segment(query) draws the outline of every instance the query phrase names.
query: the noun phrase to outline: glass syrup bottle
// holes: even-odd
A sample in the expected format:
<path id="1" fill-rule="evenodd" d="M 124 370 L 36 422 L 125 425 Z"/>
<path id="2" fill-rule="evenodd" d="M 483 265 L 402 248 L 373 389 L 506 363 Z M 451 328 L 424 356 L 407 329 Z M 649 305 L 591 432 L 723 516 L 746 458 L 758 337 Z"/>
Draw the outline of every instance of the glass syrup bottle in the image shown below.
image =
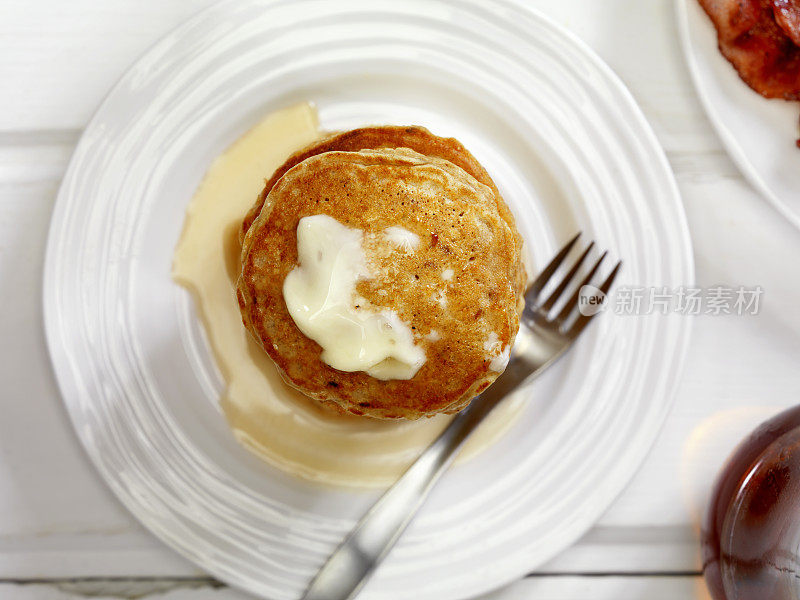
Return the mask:
<path id="1" fill-rule="evenodd" d="M 759 426 L 736 449 L 718 476 L 701 532 L 704 577 L 714 600 L 794 600 L 800 598 L 800 454 L 800 406 L 783 412 Z"/>

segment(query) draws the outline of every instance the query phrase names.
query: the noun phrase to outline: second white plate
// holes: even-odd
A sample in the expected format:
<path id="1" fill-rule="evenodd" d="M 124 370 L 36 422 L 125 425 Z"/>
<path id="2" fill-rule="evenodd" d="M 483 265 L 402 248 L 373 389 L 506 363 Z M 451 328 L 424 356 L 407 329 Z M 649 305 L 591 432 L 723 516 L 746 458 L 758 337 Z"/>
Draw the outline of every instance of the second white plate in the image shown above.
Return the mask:
<path id="1" fill-rule="evenodd" d="M 289 477 L 256 459 L 236 442 L 217 406 L 221 386 L 188 295 L 170 279 L 170 265 L 187 204 L 209 163 L 264 115 L 298 101 L 316 101 L 323 128 L 338 129 L 369 123 L 419 123 L 438 134 L 457 136 L 488 168 L 517 216 L 538 268 L 578 228 L 626 262 L 618 285 L 677 286 L 693 283 L 690 240 L 675 182 L 655 137 L 623 84 L 585 45 L 520 2 L 433 0 L 250 1 L 230 0 L 205 11 L 162 40 L 133 66 L 103 103 L 80 141 L 57 198 L 47 252 L 44 301 L 47 336 L 58 381 L 76 430 L 102 476 L 125 505 L 156 535 L 217 578 L 273 600 L 295 599 L 330 552 L 374 499 L 376 494 L 332 490 Z M 470 597 L 519 578 L 576 540 L 604 511 L 640 465 L 668 411 L 688 339 L 689 319 L 667 316 L 623 317 L 609 313 L 601 317 L 569 355 L 530 389 L 528 410 L 495 446 L 447 474 L 405 536 L 364 591 L 365 599 L 443 600 Z"/>

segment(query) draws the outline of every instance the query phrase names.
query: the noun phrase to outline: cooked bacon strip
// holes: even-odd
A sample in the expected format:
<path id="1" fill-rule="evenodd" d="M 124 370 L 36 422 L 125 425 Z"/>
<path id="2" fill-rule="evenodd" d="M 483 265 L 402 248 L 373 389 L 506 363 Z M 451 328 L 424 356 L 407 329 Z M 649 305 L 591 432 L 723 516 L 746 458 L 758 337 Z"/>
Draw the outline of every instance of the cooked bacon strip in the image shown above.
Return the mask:
<path id="1" fill-rule="evenodd" d="M 767 98 L 782 98 L 788 100 L 800 100 L 800 48 L 786 33 L 785 28 L 776 21 L 776 14 L 780 14 L 782 20 L 790 31 L 797 32 L 798 0 L 698 0 L 713 22 L 717 31 L 720 51 L 733 65 L 741 77 L 750 87 Z"/>
<path id="2" fill-rule="evenodd" d="M 800 0 L 772 0 L 774 16 L 777 23 L 788 37 L 792 40 L 795 45 L 800 46 Z"/>

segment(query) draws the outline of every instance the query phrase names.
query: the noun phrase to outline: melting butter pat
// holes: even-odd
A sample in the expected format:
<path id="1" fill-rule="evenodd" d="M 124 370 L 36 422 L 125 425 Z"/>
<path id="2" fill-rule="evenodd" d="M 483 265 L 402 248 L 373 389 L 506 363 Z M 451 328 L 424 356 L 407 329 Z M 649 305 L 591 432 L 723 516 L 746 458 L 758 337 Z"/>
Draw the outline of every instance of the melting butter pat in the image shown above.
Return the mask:
<path id="1" fill-rule="evenodd" d="M 416 345 L 410 328 L 390 309 L 377 310 L 365 304 L 362 298 L 356 299 L 355 288 L 358 281 L 371 277 L 363 247 L 363 231 L 345 226 L 326 214 L 301 218 L 297 229 L 298 265 L 285 278 L 283 293 L 290 315 L 303 334 L 317 342 L 322 348 L 321 359 L 333 368 L 348 372 L 363 371 L 378 379 L 411 379 L 426 360 L 424 351 Z"/>

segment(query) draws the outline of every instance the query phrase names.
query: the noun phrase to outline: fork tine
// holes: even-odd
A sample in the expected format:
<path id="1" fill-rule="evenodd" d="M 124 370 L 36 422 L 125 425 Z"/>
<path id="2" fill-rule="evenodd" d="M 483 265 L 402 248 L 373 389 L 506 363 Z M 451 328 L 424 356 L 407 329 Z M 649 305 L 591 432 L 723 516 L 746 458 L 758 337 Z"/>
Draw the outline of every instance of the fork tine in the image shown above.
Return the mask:
<path id="1" fill-rule="evenodd" d="M 541 272 L 536 279 L 528 288 L 525 293 L 526 304 L 534 303 L 536 299 L 549 280 L 558 268 L 583 232 L 578 232 L 558 253 L 551 261 Z"/>
<path id="2" fill-rule="evenodd" d="M 570 298 L 559 313 L 555 318 L 554 321 L 560 324 L 568 317 L 577 305 L 579 300 L 581 287 L 589 283 L 608 253 L 608 251 L 604 251 L 592 267 L 589 272 L 579 284 Z"/>
<path id="3" fill-rule="evenodd" d="M 574 339 L 580 334 L 589 322 L 596 315 L 582 315 L 582 313 L 565 333 L 569 338 Z M 613 283 L 622 265 L 622 261 L 620 260 L 600 287 L 603 294 L 607 294 Z"/>
<path id="4" fill-rule="evenodd" d="M 594 241 L 592 241 L 575 263 L 555 290 L 551 294 L 545 302 L 541 305 L 540 309 L 546 312 L 550 310 L 564 291 L 576 274 L 591 250 L 594 246 Z"/>

